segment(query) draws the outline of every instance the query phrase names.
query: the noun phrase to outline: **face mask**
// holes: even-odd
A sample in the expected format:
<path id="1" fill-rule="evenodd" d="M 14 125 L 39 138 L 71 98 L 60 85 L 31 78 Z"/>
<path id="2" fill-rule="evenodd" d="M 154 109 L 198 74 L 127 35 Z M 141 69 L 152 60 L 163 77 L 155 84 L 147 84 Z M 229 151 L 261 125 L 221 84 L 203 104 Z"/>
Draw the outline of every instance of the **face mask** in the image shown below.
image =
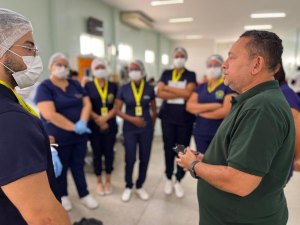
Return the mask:
<path id="1" fill-rule="evenodd" d="M 106 79 L 108 76 L 109 75 L 107 70 L 105 69 L 98 69 L 93 71 L 93 75 L 97 78 L 101 78 Z"/>
<path id="2" fill-rule="evenodd" d="M 27 68 L 26 70 L 16 72 L 2 63 L 1 64 L 13 73 L 12 75 L 19 88 L 22 89 L 31 86 L 35 84 L 39 78 L 43 70 L 43 64 L 41 59 L 40 56 L 21 56 L 10 50 L 7 51 L 9 51 L 17 56 L 22 58 L 23 61 Z"/>
<path id="3" fill-rule="evenodd" d="M 215 79 L 221 77 L 222 73 L 222 68 L 220 67 L 211 67 L 207 69 L 206 73 L 207 77 L 211 79 Z"/>
<path id="4" fill-rule="evenodd" d="M 58 78 L 61 79 L 67 79 L 68 76 L 70 72 L 69 69 L 63 66 L 55 66 L 54 74 L 53 75 Z"/>
<path id="5" fill-rule="evenodd" d="M 35 86 L 34 84 L 33 86 L 31 86 L 21 89 L 17 86 L 15 89 L 16 92 L 20 95 L 22 99 L 27 99 L 29 97 Z"/>
<path id="6" fill-rule="evenodd" d="M 186 59 L 184 58 L 174 58 L 173 63 L 176 68 L 180 69 L 184 67 L 186 62 Z"/>
<path id="7" fill-rule="evenodd" d="M 143 77 L 141 71 L 135 70 L 134 71 L 130 71 L 129 74 L 129 78 L 134 81 L 137 81 L 142 79 Z"/>

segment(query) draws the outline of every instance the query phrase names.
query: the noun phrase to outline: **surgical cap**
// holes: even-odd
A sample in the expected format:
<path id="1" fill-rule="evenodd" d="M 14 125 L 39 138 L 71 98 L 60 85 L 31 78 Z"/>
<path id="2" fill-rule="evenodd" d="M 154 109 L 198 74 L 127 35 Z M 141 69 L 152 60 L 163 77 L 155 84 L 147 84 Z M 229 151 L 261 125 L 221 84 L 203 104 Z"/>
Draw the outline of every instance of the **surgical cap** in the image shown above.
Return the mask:
<path id="1" fill-rule="evenodd" d="M 50 70 L 52 65 L 57 61 L 62 59 L 66 59 L 64 60 L 68 61 L 66 57 L 63 53 L 58 52 L 58 53 L 53 54 L 50 58 L 49 60 L 48 69 Z"/>
<path id="2" fill-rule="evenodd" d="M 145 72 L 145 68 L 143 62 L 140 60 L 135 60 L 130 63 L 132 64 L 136 64 L 142 72 Z"/>
<path id="3" fill-rule="evenodd" d="M 186 59 L 188 59 L 188 55 L 186 50 L 182 47 L 176 47 L 173 52 L 173 57 L 176 53 L 177 52 L 182 52 L 185 56 Z"/>
<path id="4" fill-rule="evenodd" d="M 7 50 L 11 48 L 13 44 L 30 31 L 31 33 L 33 29 L 30 21 L 22 15 L 10 10 L 2 8 L 0 8 L 0 58 L 2 57 Z"/>
<path id="5" fill-rule="evenodd" d="M 92 61 L 91 66 L 92 71 L 94 71 L 96 67 L 100 65 L 105 66 L 106 69 L 106 64 L 104 60 L 99 58 L 96 58 Z"/>
<path id="6" fill-rule="evenodd" d="M 207 60 L 207 65 L 210 60 L 215 60 L 221 64 L 225 63 L 224 62 L 223 57 L 221 55 L 217 54 L 212 54 L 214 55 L 209 56 Z"/>

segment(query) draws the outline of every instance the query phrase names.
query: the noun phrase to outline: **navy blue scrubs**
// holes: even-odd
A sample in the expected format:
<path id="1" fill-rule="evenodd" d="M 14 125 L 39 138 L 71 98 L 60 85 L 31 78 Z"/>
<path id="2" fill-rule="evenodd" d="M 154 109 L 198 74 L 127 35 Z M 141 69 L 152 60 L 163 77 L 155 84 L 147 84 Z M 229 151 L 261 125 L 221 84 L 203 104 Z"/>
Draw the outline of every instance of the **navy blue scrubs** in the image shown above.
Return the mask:
<path id="1" fill-rule="evenodd" d="M 84 197 L 88 194 L 87 185 L 84 172 L 84 160 L 86 153 L 87 135 L 79 135 L 72 131 L 67 131 L 60 128 L 48 121 L 41 115 L 41 119 L 48 135 L 54 136 L 56 141 L 59 145 L 57 151 L 63 166 L 62 174 L 57 178 L 58 186 L 62 196 L 68 196 L 67 185 L 67 169 L 70 167 L 80 198 Z M 70 79 L 68 79 L 69 84 L 67 87 L 65 92 L 51 82 L 51 80 L 44 80 L 39 86 L 35 98 L 36 105 L 37 103 L 45 101 L 52 101 L 54 104 L 57 112 L 61 114 L 74 123 L 81 119 L 80 117 L 83 106 L 83 97 L 87 96 L 85 91 L 78 82 Z"/>
<path id="2" fill-rule="evenodd" d="M 113 149 L 116 140 L 117 128 L 116 118 L 114 117 L 107 121 L 109 126 L 108 130 L 102 131 L 98 125 L 92 120 L 89 122 L 89 126 L 93 133 L 90 135 L 90 139 L 93 151 L 93 161 L 94 171 L 97 176 L 100 176 L 102 172 L 102 156 L 106 157 L 105 158 L 105 172 L 110 175 L 113 170 L 114 153 Z M 85 87 L 87 93 L 91 100 L 92 106 L 92 110 L 99 115 L 101 114 L 101 108 L 103 107 L 102 100 L 96 87 L 94 82 L 88 82 Z M 109 112 L 114 107 L 114 103 L 117 93 L 117 89 L 118 89 L 116 84 L 108 81 L 108 90 L 106 102 L 106 106 Z"/>
<path id="3" fill-rule="evenodd" d="M 171 179 L 173 174 L 174 168 L 174 160 L 176 155 L 172 148 L 177 144 L 181 144 L 187 146 L 189 145 L 192 133 L 195 116 L 186 111 L 186 101 L 184 101 L 184 104 L 169 104 L 168 101 L 164 101 L 162 105 L 159 113 L 159 117 L 161 120 L 162 129 L 164 146 L 165 157 L 166 171 L 165 171 L 167 179 Z M 185 69 L 179 81 L 185 81 L 187 85 L 191 83 L 196 84 L 196 74 L 193 72 Z M 172 81 L 172 70 L 165 70 L 162 75 L 160 81 L 167 85 L 169 81 Z M 185 173 L 181 167 L 177 165 L 176 179 L 179 181 L 184 177 Z"/>
<path id="4" fill-rule="evenodd" d="M 32 174 L 46 171 L 51 189 L 58 199 L 59 198 L 55 184 L 55 178 L 52 161 L 49 139 L 40 120 L 26 111 L 19 103 L 13 92 L 4 86 L 0 84 L 0 100 L 1 104 L 0 111 L 0 176 L 0 187 L 7 185 L 17 180 Z M 23 225 L 27 224 L 17 209 L 6 196 L 0 188 L 0 224 Z"/>
<path id="5" fill-rule="evenodd" d="M 215 134 L 223 119 L 207 119 L 200 116 L 196 116 L 196 121 L 193 133 L 195 139 L 197 151 L 198 151 L 204 154 Z M 223 84 L 223 83 L 218 86 L 212 91 L 208 91 L 208 83 L 205 83 L 198 86 L 195 91 L 198 95 L 198 103 L 219 103 L 223 104 L 226 95 L 236 93 L 228 87 Z"/>
<path id="6" fill-rule="evenodd" d="M 144 91 L 142 95 L 141 104 L 142 109 L 143 113 L 142 117 L 143 117 L 146 123 L 146 127 L 142 128 L 137 127 L 128 121 L 124 121 L 123 130 L 124 139 L 125 143 L 125 176 L 126 188 L 132 188 L 134 184 L 133 185 L 132 177 L 134 166 L 136 160 L 137 144 L 139 147 L 139 173 L 138 178 L 135 185 L 137 189 L 141 188 L 145 182 L 148 165 L 150 157 L 154 129 L 153 124 L 150 113 L 150 104 L 155 98 L 154 88 L 145 81 Z M 118 92 L 117 99 L 121 100 L 126 106 L 126 114 L 133 116 L 135 116 L 135 110 L 136 104 L 133 92 L 131 86 L 131 82 L 122 86 Z M 139 87 L 137 85 L 137 90 Z"/>
<path id="7" fill-rule="evenodd" d="M 280 88 L 284 95 L 290 107 L 300 112 L 300 99 L 298 95 L 285 83 L 284 82 L 280 84 Z M 289 176 L 288 177 L 288 182 L 290 179 L 293 175 L 293 169 L 294 171 L 293 162 L 292 164 Z M 299 124 L 298 125 L 299 127 Z"/>

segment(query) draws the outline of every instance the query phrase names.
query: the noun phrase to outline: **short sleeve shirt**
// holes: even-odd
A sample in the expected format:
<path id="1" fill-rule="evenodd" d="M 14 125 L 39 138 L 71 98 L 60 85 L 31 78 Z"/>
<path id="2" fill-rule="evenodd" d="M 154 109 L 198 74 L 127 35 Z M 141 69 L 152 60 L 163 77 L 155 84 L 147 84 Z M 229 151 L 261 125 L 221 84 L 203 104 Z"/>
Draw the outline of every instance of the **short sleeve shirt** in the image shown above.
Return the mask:
<path id="1" fill-rule="evenodd" d="M 86 92 L 81 86 L 79 82 L 69 79 L 68 80 L 69 84 L 67 87 L 65 92 L 55 85 L 48 79 L 42 82 L 38 87 L 35 98 L 35 103 L 37 104 L 44 101 L 51 101 L 55 104 L 56 111 L 74 123 L 80 120 L 80 117 L 83 106 L 83 97 L 87 96 Z M 67 131 L 60 128 L 48 121 L 41 115 L 41 119 L 48 135 L 54 136 L 57 143 L 61 145 L 75 143 L 87 140 L 87 135 L 79 135 L 72 131 Z"/>
<path id="2" fill-rule="evenodd" d="M 200 85 L 196 88 L 194 92 L 197 93 L 198 97 L 198 103 L 219 103 L 223 104 L 226 95 L 236 93 L 227 86 L 222 83 L 212 91 L 208 91 L 208 83 L 205 83 Z M 213 137 L 221 123 L 222 123 L 223 119 L 207 119 L 203 117 L 199 116 L 196 116 L 196 120 L 195 127 L 193 131 L 194 134 L 209 137 Z"/>
<path id="3" fill-rule="evenodd" d="M 200 203 L 200 225 L 221 224 L 261 224 L 265 225 L 270 224 L 281 225 L 286 224 L 288 216 L 287 207 L 283 189 L 286 183 L 293 157 L 295 134 L 293 119 L 290 109 L 280 89 L 277 81 L 270 81 L 258 85 L 250 90 L 232 99 L 232 109 L 219 128 L 208 149 L 204 157 L 203 162 L 214 165 L 229 166 L 246 173 L 262 177 L 262 181 L 256 189 L 247 196 L 242 197 L 222 191 L 214 187 L 202 179 L 198 179 L 198 199 Z"/>
<path id="4" fill-rule="evenodd" d="M 186 101 L 184 101 L 184 104 L 170 104 L 166 101 L 163 101 L 159 114 L 159 118 L 164 122 L 169 123 L 180 125 L 189 125 L 193 124 L 195 120 L 195 116 L 192 114 L 186 111 Z M 196 74 L 192 71 L 185 69 L 185 70 L 181 77 L 178 81 L 185 81 L 187 85 L 188 84 L 192 83 L 196 85 Z M 165 70 L 162 74 L 160 81 L 167 85 L 169 81 L 172 81 L 172 71 L 174 70 Z"/>
<path id="5" fill-rule="evenodd" d="M 103 107 L 102 100 L 98 91 L 94 83 L 95 82 L 88 82 L 85 87 L 88 96 L 90 97 L 92 105 L 92 110 L 99 115 L 101 114 L 101 108 Z M 108 82 L 108 92 L 106 102 L 106 106 L 109 110 L 113 109 L 114 105 L 114 102 L 117 95 L 118 88 L 116 84 L 111 82 Z M 116 117 L 112 118 L 108 121 L 109 129 L 111 131 L 117 132 L 117 128 Z M 100 131 L 99 127 L 92 121 L 90 121 L 90 127 L 94 133 Z"/>
<path id="6" fill-rule="evenodd" d="M 0 187 L 11 183 L 17 180 L 32 174 L 46 171 L 52 191 L 56 194 L 55 179 L 51 155 L 49 139 L 40 120 L 23 109 L 14 95 L 12 91 L 0 84 L 0 99 L 1 103 L 0 112 L 0 146 Z M 0 224 L 14 224 L 23 225 L 27 224 L 22 217 L 16 208 L 6 196 L 0 188 Z"/>
<path id="7" fill-rule="evenodd" d="M 150 113 L 150 104 L 155 98 L 154 88 L 146 82 L 145 81 L 144 91 L 142 95 L 141 105 L 143 114 L 142 115 L 146 123 L 146 127 L 144 128 L 139 128 L 127 121 L 124 121 L 123 130 L 123 132 L 141 132 L 146 129 L 153 129 L 153 124 Z M 130 83 L 123 85 L 120 89 L 117 95 L 117 99 L 121 100 L 125 104 L 126 108 L 126 113 L 131 116 L 135 116 L 135 111 L 136 103 L 133 92 L 131 87 L 131 83 Z M 137 86 L 138 90 L 139 86 Z"/>

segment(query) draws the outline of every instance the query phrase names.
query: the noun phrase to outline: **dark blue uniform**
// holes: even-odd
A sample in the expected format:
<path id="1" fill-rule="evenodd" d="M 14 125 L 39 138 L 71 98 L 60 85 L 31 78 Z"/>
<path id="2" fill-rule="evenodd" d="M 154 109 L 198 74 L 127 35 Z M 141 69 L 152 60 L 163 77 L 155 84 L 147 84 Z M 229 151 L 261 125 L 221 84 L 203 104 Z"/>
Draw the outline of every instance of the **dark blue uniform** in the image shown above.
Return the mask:
<path id="1" fill-rule="evenodd" d="M 93 159 L 94 171 L 97 176 L 100 176 L 102 172 L 102 157 L 104 154 L 105 160 L 105 170 L 107 174 L 111 174 L 113 167 L 114 154 L 113 149 L 116 140 L 117 128 L 116 118 L 115 117 L 106 122 L 109 124 L 109 130 L 101 131 L 99 126 L 92 120 L 89 122 L 89 126 L 93 133 L 90 135 L 90 139 L 93 150 Z M 91 100 L 92 106 L 92 110 L 99 115 L 103 106 L 101 98 L 94 83 L 95 82 L 88 82 L 85 87 L 87 93 Z M 109 112 L 114 106 L 114 101 L 116 97 L 117 93 L 117 85 L 111 82 L 108 82 L 108 90 L 106 102 L 106 106 Z"/>
<path id="2" fill-rule="evenodd" d="M 280 88 L 284 95 L 290 107 L 300 112 L 300 99 L 298 95 L 285 83 L 281 83 L 280 86 Z M 292 177 L 294 168 L 292 163 L 290 173 L 288 178 L 288 182 L 291 177 Z M 295 126 L 299 126 L 299 124 L 295 124 Z"/>
<path id="3" fill-rule="evenodd" d="M 83 167 L 84 167 L 84 160 L 86 153 L 87 135 L 79 135 L 72 131 L 67 131 L 60 128 L 45 119 L 41 116 L 42 121 L 48 135 L 54 136 L 56 141 L 59 145 L 58 150 L 58 154 L 63 166 L 62 174 L 57 179 L 60 191 L 62 196 L 68 196 L 67 187 L 67 171 L 70 166 L 80 198 L 85 197 L 88 193 Z M 80 86 L 79 82 L 69 79 L 68 80 L 69 84 L 67 87 L 65 92 L 48 80 L 43 81 L 38 87 L 35 99 L 36 104 L 45 101 L 52 101 L 54 104 L 57 112 L 61 114 L 74 123 L 80 120 L 81 111 L 83 107 L 83 98 L 86 94 L 85 90 Z"/>
<path id="4" fill-rule="evenodd" d="M 186 101 L 184 101 L 184 104 L 170 104 L 165 100 L 162 105 L 159 113 L 159 117 L 161 120 L 162 129 L 164 146 L 165 155 L 166 173 L 167 178 L 170 180 L 173 174 L 174 166 L 175 153 L 172 148 L 177 144 L 181 144 L 187 146 L 189 145 L 192 133 L 193 125 L 195 118 L 195 116 L 186 111 Z M 196 74 L 193 72 L 186 69 L 179 80 L 180 81 L 185 81 L 187 86 L 190 82 L 196 84 Z M 167 85 L 168 85 L 168 82 L 172 80 L 172 70 L 165 70 L 162 75 L 160 81 Z M 177 165 L 176 179 L 179 181 L 182 179 L 185 173 L 181 167 Z"/>
<path id="5" fill-rule="evenodd" d="M 136 182 L 136 189 L 141 188 L 146 178 L 146 174 L 150 157 L 150 155 L 153 137 L 153 130 L 154 132 L 153 124 L 150 113 L 150 102 L 155 99 L 155 95 L 153 87 L 146 82 L 145 83 L 144 90 L 141 101 L 141 105 L 143 113 L 142 117 L 143 117 L 146 123 L 146 128 L 139 128 L 132 124 L 127 121 L 124 121 L 123 130 L 124 139 L 125 143 L 125 174 L 126 188 L 132 188 L 133 186 L 132 177 L 134 165 L 136 158 L 137 144 L 139 147 L 139 157 L 140 161 L 139 166 L 139 174 L 138 178 Z M 131 87 L 131 83 L 127 83 L 121 87 L 118 93 L 117 98 L 124 102 L 126 106 L 126 114 L 133 116 L 135 116 L 135 110 L 136 104 L 133 92 Z"/>
<path id="6" fill-rule="evenodd" d="M 47 175 L 49 180 L 50 186 L 55 195 L 59 199 L 55 185 L 55 178 L 52 161 L 49 139 L 40 120 L 26 111 L 19 103 L 13 92 L 4 86 L 0 84 L 0 100 L 1 104 L 0 111 L 0 129 L 1 133 L 0 138 L 0 186 L 4 186 L 29 175 L 47 170 Z M 17 209 L 0 189 L 0 224 L 23 225 L 27 224 L 22 217 Z"/>
<path id="7" fill-rule="evenodd" d="M 196 144 L 197 150 L 198 151 L 204 154 L 215 134 L 223 119 L 207 119 L 201 116 L 197 116 L 195 126 L 193 132 Z M 209 92 L 208 89 L 208 83 L 205 83 L 198 86 L 195 91 L 198 95 L 198 103 L 219 103 L 223 104 L 226 95 L 236 93 L 228 87 L 223 84 L 223 83 L 216 87 L 213 91 Z"/>

